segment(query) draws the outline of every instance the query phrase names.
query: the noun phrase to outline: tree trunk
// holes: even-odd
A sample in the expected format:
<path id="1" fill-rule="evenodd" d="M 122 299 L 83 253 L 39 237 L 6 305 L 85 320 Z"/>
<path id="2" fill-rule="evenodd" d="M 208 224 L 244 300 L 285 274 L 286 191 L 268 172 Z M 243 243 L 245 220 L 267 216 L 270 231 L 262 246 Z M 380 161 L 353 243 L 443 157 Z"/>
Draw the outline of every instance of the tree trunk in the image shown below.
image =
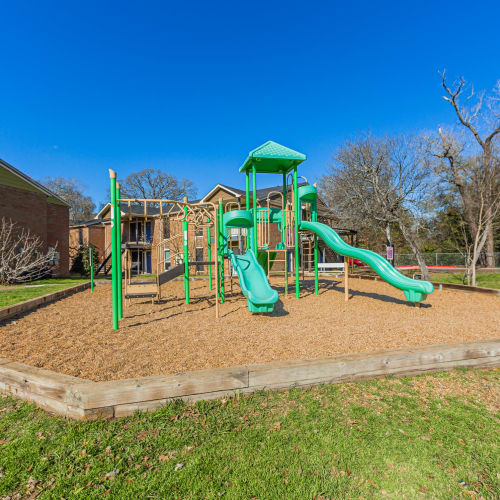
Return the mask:
<path id="1" fill-rule="evenodd" d="M 494 248 L 494 235 L 493 224 L 489 229 L 487 236 L 486 247 L 486 266 L 490 268 L 495 267 Z"/>
<path id="2" fill-rule="evenodd" d="M 481 235 L 479 230 L 475 237 L 473 246 L 471 268 L 472 286 L 476 286 L 476 276 L 477 262 L 486 243 L 487 238 L 492 227 L 492 223 L 490 221 L 486 226 L 484 231 Z"/>
<path id="3" fill-rule="evenodd" d="M 385 230 L 386 234 L 386 247 L 392 245 L 391 230 L 390 223 L 388 222 L 387 221 Z M 393 259 L 390 261 L 393 266 L 394 266 L 395 262 L 395 256 L 393 252 Z"/>
<path id="4" fill-rule="evenodd" d="M 421 269 L 422 274 L 425 280 L 430 281 L 429 271 L 424 258 L 413 236 L 410 231 L 402 221 L 398 221 L 398 224 L 402 232 L 403 236 L 411 248 L 414 254 Z"/>

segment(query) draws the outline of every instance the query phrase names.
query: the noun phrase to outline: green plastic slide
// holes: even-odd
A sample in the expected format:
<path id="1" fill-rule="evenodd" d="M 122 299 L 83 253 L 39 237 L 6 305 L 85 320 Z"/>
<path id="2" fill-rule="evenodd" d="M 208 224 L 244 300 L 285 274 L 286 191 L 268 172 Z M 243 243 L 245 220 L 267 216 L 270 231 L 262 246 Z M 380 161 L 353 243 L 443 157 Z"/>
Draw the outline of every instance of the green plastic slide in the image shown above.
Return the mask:
<path id="1" fill-rule="evenodd" d="M 333 229 L 326 225 L 318 222 L 301 221 L 299 229 L 312 231 L 322 238 L 324 241 L 332 250 L 341 255 L 358 259 L 366 263 L 383 279 L 393 286 L 403 291 L 407 300 L 413 302 L 420 302 L 426 299 L 427 295 L 434 291 L 434 287 L 430 282 L 411 279 L 398 272 L 388 261 L 376 253 L 369 250 L 354 247 L 346 243 Z"/>
<path id="2" fill-rule="evenodd" d="M 272 312 L 275 304 L 278 299 L 278 292 L 271 287 L 268 281 L 265 271 L 258 262 L 253 251 L 249 249 L 242 255 L 236 255 L 233 251 L 228 250 L 228 255 L 232 262 L 232 264 L 237 273 L 242 291 L 247 300 L 249 311 L 255 313 Z"/>

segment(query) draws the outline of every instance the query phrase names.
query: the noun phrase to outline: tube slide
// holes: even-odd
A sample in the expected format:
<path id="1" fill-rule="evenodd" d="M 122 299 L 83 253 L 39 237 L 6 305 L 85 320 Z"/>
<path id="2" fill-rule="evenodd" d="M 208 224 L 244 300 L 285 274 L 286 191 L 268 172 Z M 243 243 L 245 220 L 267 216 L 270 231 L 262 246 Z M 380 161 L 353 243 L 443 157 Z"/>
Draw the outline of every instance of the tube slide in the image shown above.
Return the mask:
<path id="1" fill-rule="evenodd" d="M 318 222 L 300 221 L 300 229 L 312 231 L 322 238 L 327 245 L 335 252 L 344 256 L 356 258 L 366 263 L 383 279 L 393 286 L 403 291 L 407 300 L 413 302 L 420 302 L 426 299 L 427 295 L 434 291 L 434 287 L 430 282 L 411 279 L 398 272 L 387 260 L 374 252 L 369 250 L 353 247 L 345 242 L 333 229 L 326 225 Z"/>
<path id="2" fill-rule="evenodd" d="M 269 283 L 265 272 L 258 262 L 253 251 L 249 249 L 242 255 L 237 255 L 232 251 L 228 249 L 228 255 L 232 262 L 232 264 L 237 273 L 242 291 L 247 300 L 249 311 L 254 313 L 269 312 L 273 312 L 274 304 L 278 299 L 278 292 L 272 288 Z"/>

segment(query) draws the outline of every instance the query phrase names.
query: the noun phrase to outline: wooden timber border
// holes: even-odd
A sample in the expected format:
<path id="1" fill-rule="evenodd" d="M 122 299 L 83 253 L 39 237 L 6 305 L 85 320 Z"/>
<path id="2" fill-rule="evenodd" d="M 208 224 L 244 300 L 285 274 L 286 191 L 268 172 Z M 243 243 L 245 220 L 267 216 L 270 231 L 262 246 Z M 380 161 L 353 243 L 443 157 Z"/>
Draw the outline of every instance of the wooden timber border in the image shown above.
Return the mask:
<path id="1" fill-rule="evenodd" d="M 205 370 L 176 374 L 101 382 L 96 382 L 57 373 L 0 358 L 0 391 L 32 402 L 53 413 L 75 419 L 111 418 L 131 415 L 136 411 L 154 410 L 175 399 L 190 401 L 214 399 L 261 390 L 275 390 L 357 380 L 385 376 L 407 376 L 460 367 L 490 368 L 500 365 L 500 338 L 462 343 L 435 345 L 366 353 L 351 354 L 325 358 L 275 362 L 262 364 Z"/>
<path id="2" fill-rule="evenodd" d="M 0 309 L 0 322 L 15 316 L 29 311 L 38 307 L 65 297 L 77 292 L 90 288 L 90 281 L 67 288 L 15 304 L 1 308 Z"/>
<path id="3" fill-rule="evenodd" d="M 500 289 L 487 288 L 483 287 L 475 287 L 467 285 L 451 283 L 446 283 L 436 282 L 432 282 L 436 290 L 450 289 L 459 290 L 467 292 L 476 293 L 480 293 L 492 295 L 496 295 L 500 297 Z M 376 275 L 369 275 L 353 274 L 349 277 L 352 279 L 358 279 L 371 280 L 384 282 L 386 281 Z"/>

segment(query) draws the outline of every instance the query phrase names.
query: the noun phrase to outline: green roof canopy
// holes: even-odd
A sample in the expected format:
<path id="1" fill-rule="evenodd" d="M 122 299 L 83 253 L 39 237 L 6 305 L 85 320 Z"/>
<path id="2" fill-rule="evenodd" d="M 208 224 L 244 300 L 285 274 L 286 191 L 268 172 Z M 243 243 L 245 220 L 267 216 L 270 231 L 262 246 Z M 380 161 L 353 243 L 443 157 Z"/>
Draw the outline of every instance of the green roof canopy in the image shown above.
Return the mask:
<path id="1" fill-rule="evenodd" d="M 267 142 L 250 152 L 244 163 L 239 170 L 241 172 L 252 171 L 252 164 L 255 165 L 257 173 L 287 173 L 297 165 L 306 160 L 306 156 L 303 154 L 271 141 Z"/>

